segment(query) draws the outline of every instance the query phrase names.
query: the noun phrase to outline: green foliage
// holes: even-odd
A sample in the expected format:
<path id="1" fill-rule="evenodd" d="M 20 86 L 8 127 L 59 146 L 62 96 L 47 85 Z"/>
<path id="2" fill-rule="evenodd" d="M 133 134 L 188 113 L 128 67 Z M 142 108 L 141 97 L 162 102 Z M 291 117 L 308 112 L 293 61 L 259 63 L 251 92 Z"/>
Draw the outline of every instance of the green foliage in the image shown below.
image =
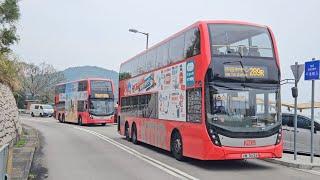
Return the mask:
<path id="1" fill-rule="evenodd" d="M 9 46 L 17 42 L 19 39 L 16 33 L 16 28 L 15 24 L 19 18 L 20 16 L 19 8 L 17 0 L 4 0 L 4 1 L 0 3 L 0 53 L 3 53 L 11 51 L 10 50 Z"/>
<path id="2" fill-rule="evenodd" d="M 25 138 L 21 138 L 16 144 L 15 147 L 20 148 L 24 146 L 27 142 Z"/>
<path id="3" fill-rule="evenodd" d="M 6 84 L 7 85 L 14 91 L 16 91 L 20 89 L 19 69 L 19 66 L 16 60 L 10 60 L 10 59 L 9 55 L 0 53 L 0 83 Z"/>

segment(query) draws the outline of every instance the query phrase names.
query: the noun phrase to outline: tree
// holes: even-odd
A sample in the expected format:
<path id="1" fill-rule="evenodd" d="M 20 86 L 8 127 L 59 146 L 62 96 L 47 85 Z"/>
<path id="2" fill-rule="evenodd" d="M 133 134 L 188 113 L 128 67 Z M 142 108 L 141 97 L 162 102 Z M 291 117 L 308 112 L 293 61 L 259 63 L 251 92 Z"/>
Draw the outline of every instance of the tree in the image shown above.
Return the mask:
<path id="1" fill-rule="evenodd" d="M 8 54 L 1 54 L 0 52 L 0 83 L 4 84 L 10 87 L 12 89 L 10 90 L 16 91 L 20 89 L 20 82 L 19 75 L 20 67 L 17 60 Z"/>
<path id="2" fill-rule="evenodd" d="M 61 72 L 57 72 L 55 68 L 51 65 L 44 63 L 42 63 L 38 66 L 34 64 L 28 64 L 24 63 L 23 66 L 22 70 L 23 74 L 23 78 L 22 85 L 24 93 L 28 96 L 29 94 L 30 98 L 28 99 L 35 99 L 39 100 L 44 103 L 51 103 L 53 102 L 54 92 L 54 86 L 64 80 L 64 76 Z"/>
<path id="3" fill-rule="evenodd" d="M 0 0 L 0 49 L 0 53 L 3 53 L 11 51 L 10 50 L 9 46 L 17 42 L 19 39 L 16 33 L 16 23 L 18 20 L 20 16 L 19 8 L 18 4 L 18 0 Z"/>

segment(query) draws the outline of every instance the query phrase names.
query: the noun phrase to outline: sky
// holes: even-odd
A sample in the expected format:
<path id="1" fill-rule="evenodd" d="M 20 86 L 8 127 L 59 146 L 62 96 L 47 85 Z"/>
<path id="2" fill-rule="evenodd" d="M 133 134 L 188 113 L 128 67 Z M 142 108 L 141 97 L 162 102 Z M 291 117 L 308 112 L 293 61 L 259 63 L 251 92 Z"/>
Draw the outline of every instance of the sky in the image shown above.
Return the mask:
<path id="1" fill-rule="evenodd" d="M 147 0 L 120 0 L 114 1 L 96 0 L 20 0 L 21 18 L 18 24 L 18 33 L 21 41 L 13 47 L 15 53 L 24 61 L 37 64 L 43 62 L 51 64 L 59 70 L 74 66 L 90 65 L 97 66 L 112 70 L 118 71 L 121 63 L 145 49 L 145 36 L 128 32 L 129 27 L 150 33 L 150 45 L 156 44 L 162 40 L 199 20 L 214 20 L 219 19 L 247 21 L 270 26 L 276 37 L 281 63 L 282 79 L 293 78 L 290 66 L 295 62 L 304 63 L 314 57 L 320 60 L 320 17 L 319 10 L 320 0 L 226 0 L 159 0 L 155 1 Z M 299 102 L 310 102 L 311 82 L 302 79 L 299 84 Z M 291 85 L 283 85 L 282 90 L 283 101 L 292 103 L 291 93 L 290 91 Z M 316 99 L 320 102 L 320 80 L 316 84 Z"/>

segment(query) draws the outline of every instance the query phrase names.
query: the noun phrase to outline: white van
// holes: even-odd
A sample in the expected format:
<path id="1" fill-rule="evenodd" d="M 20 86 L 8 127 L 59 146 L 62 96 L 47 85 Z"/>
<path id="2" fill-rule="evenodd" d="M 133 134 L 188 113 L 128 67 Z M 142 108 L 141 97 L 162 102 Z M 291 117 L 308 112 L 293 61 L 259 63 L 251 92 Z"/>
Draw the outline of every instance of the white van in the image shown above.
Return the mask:
<path id="1" fill-rule="evenodd" d="M 52 106 L 47 104 L 31 104 L 30 109 L 30 114 L 32 117 L 37 116 L 43 117 L 46 116 L 52 117 L 54 112 L 54 110 Z"/>

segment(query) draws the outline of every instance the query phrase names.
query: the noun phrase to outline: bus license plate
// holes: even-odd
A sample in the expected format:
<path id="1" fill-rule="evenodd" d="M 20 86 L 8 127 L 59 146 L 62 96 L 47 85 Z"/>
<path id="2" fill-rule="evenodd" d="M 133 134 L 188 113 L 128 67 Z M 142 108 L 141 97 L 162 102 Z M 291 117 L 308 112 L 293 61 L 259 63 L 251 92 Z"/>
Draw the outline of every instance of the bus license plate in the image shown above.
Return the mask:
<path id="1" fill-rule="evenodd" d="M 258 158 L 258 153 L 249 153 L 247 154 L 242 154 L 242 158 L 245 159 L 251 159 Z"/>

